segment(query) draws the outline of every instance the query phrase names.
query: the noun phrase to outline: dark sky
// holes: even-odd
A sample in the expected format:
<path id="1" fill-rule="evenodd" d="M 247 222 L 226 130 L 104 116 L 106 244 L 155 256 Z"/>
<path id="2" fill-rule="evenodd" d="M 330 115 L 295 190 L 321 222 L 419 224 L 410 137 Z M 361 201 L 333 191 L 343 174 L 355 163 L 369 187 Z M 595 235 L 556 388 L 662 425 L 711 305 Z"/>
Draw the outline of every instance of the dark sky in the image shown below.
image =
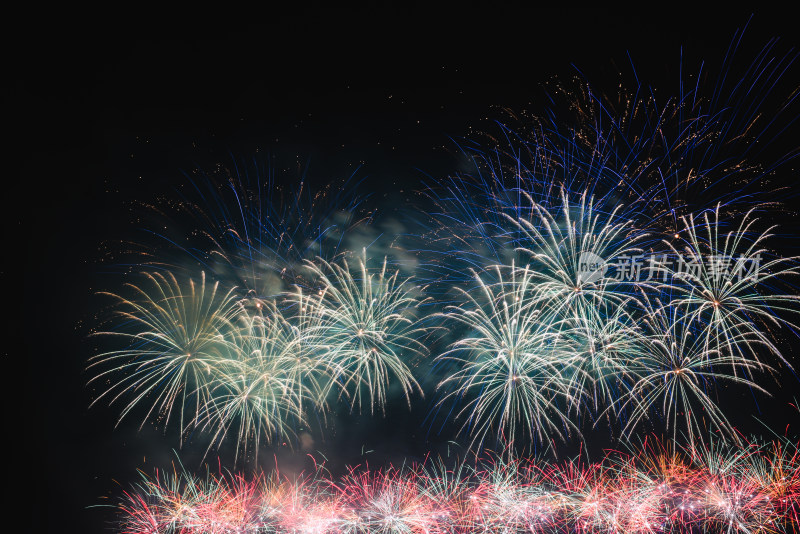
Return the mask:
<path id="1" fill-rule="evenodd" d="M 20 314 L 23 327 L 9 333 L 22 341 L 22 356 L 6 348 L 6 361 L 24 358 L 25 366 L 5 379 L 21 383 L 25 393 L 8 401 L 14 427 L 6 426 L 5 442 L 24 453 L 27 475 L 36 485 L 36 522 L 43 521 L 50 530 L 96 532 L 114 515 L 85 507 L 96 504 L 137 478 L 136 469 L 168 464 L 174 442 L 149 429 L 137 434 L 134 424 L 114 428 L 116 412 L 103 406 L 88 410 L 90 398 L 85 386 L 86 320 L 90 322 L 98 283 L 96 258 L 99 244 L 127 232 L 128 217 L 122 216 L 126 203 L 169 191 L 185 170 L 256 152 L 274 154 L 280 168 L 308 164 L 314 181 L 348 174 L 360 166 L 368 187 L 381 191 L 417 185 L 422 172 L 439 176 L 453 168 L 451 140 L 490 125 L 499 107 L 536 107 L 539 85 L 552 77 L 572 75 L 574 64 L 590 78 L 601 82 L 630 56 L 643 76 L 662 84 L 676 83 L 680 46 L 694 65 L 702 58 L 720 60 L 735 30 L 747 23 L 749 12 L 682 11 L 673 6 L 661 13 L 609 12 L 602 10 L 540 10 L 485 13 L 459 8 L 441 12 L 397 7 L 352 13 L 334 10 L 287 14 L 163 18 L 160 13 L 100 14 L 100 19 L 74 13 L 33 18 L 6 52 L 11 64 L 4 84 L 10 89 L 11 175 L 5 177 L 6 235 L 11 237 L 4 274 L 20 300 L 5 303 L 11 314 Z M 755 14 L 745 41 L 753 53 L 771 37 L 781 36 L 785 50 L 798 44 L 792 17 L 775 12 Z M 386 446 L 385 457 L 420 456 L 427 446 L 405 425 L 379 424 L 374 432 L 384 436 L 367 445 Z M 355 431 L 349 447 L 360 448 L 361 433 Z"/>

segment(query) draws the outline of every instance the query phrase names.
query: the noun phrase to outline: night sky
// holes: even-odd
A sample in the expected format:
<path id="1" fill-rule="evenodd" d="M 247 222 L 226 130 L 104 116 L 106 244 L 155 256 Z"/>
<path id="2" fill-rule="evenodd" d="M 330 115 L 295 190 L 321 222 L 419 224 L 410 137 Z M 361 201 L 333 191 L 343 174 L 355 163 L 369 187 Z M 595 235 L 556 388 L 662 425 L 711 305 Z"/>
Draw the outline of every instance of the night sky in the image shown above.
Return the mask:
<path id="1" fill-rule="evenodd" d="M 675 7 L 661 13 L 555 10 L 482 13 L 460 8 L 440 13 L 398 7 L 347 13 L 336 10 L 289 14 L 161 18 L 157 13 L 139 13 L 94 23 L 73 14 L 32 23 L 8 52 L 11 62 L 9 109 L 12 113 L 12 174 L 6 176 L 6 237 L 6 281 L 19 296 L 6 301 L 7 311 L 22 318 L 22 327 L 8 327 L 23 349 L 5 349 L 5 360 L 25 364 L 4 378 L 25 392 L 7 399 L 5 442 L 28 458 L 23 462 L 36 495 L 34 524 L 44 520 L 50 531 L 93 532 L 105 530 L 114 516 L 110 509 L 88 507 L 106 502 L 138 478 L 136 470 L 170 466 L 178 440 L 147 424 L 140 432 L 135 419 L 115 427 L 118 410 L 102 404 L 91 408 L 85 363 L 92 346 L 86 337 L 99 305 L 95 293 L 118 283 L 101 262 L 103 245 L 134 234 L 130 206 L 170 193 L 185 179 L 182 173 L 258 154 L 269 159 L 283 179 L 294 179 L 305 169 L 313 185 L 356 173 L 375 196 L 405 194 L 419 187 L 425 176 L 444 176 L 458 168 L 454 140 L 488 130 L 503 117 L 501 108 L 537 110 L 543 82 L 581 71 L 599 87 L 631 59 L 642 78 L 673 91 L 681 45 L 688 63 L 721 60 L 736 29 L 748 23 L 749 12 L 682 11 Z M 405 409 L 381 419 L 354 418 L 323 446 L 335 464 L 359 462 L 363 448 L 373 450 L 370 463 L 417 459 L 445 449 L 451 436 L 432 435 Z M 771 36 L 781 37 L 781 50 L 800 45 L 793 18 L 779 12 L 754 14 L 742 48 L 754 54 Z M 765 418 L 782 430 L 782 409 L 800 387 L 792 376 Z M 180 453 L 187 466 L 197 467 L 203 446 Z M 729 409 L 754 410 L 753 401 L 743 398 Z"/>

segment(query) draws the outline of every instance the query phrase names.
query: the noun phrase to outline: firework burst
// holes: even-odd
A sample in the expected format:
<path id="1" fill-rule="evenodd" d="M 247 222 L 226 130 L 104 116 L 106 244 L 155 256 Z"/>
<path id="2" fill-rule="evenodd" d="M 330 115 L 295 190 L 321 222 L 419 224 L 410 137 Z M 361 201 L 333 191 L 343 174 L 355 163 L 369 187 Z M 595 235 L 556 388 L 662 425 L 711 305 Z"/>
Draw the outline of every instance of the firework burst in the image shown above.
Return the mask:
<path id="1" fill-rule="evenodd" d="M 372 413 L 375 408 L 383 410 L 389 393 L 390 381 L 395 382 L 408 402 L 412 392 L 421 390 L 409 366 L 408 360 L 424 352 L 424 346 L 419 339 L 426 332 L 418 323 L 413 311 L 418 304 L 415 287 L 398 278 L 399 272 L 388 272 L 386 259 L 378 271 L 369 270 L 365 252 L 358 262 L 358 268 L 352 268 L 344 259 L 341 265 L 320 260 L 318 264 L 308 263 L 311 274 L 319 290 L 309 295 L 306 302 L 301 301 L 302 292 L 293 293 L 287 299 L 299 309 L 310 307 L 319 320 L 309 333 L 317 339 L 342 394 L 350 398 L 351 407 L 360 411 L 367 406 Z"/>
<path id="2" fill-rule="evenodd" d="M 228 344 L 225 339 L 231 328 L 231 323 L 241 309 L 232 291 L 223 292 L 217 283 L 207 283 L 204 273 L 199 283 L 192 281 L 181 283 L 172 274 L 144 274 L 147 283 L 141 287 L 127 284 L 135 296 L 130 298 L 108 293 L 117 301 L 117 330 L 96 334 L 121 339 L 127 344 L 125 349 L 102 353 L 92 358 L 90 368 L 101 369 L 89 383 L 107 383 L 105 389 L 94 402 L 108 398 L 113 403 L 125 397 L 132 397 L 124 407 L 120 418 L 127 416 L 138 404 L 150 403 L 146 418 L 154 413 L 167 424 L 175 411 L 182 431 L 201 416 L 217 375 L 217 361 L 229 359 Z"/>
<path id="3" fill-rule="evenodd" d="M 468 431 L 480 442 L 493 430 L 498 439 L 504 436 L 511 442 L 519 435 L 542 438 L 551 432 L 563 439 L 565 431 L 576 430 L 564 412 L 563 401 L 568 394 L 559 367 L 570 364 L 575 356 L 562 349 L 558 331 L 553 324 L 556 318 L 536 306 L 539 287 L 533 270 L 510 268 L 510 278 L 505 281 L 502 267 L 495 270 L 499 282 L 487 284 L 476 274 L 477 296 L 463 290 L 466 305 L 452 308 L 444 318 L 462 324 L 469 334 L 453 343 L 450 349 L 437 359 L 454 365 L 456 370 L 439 383 L 439 389 L 453 388 L 440 400 L 440 405 L 451 400 L 464 404 L 455 415 L 456 420 L 463 418 L 462 431 Z"/>
<path id="4" fill-rule="evenodd" d="M 210 391 L 205 414 L 199 425 L 211 429 L 215 441 L 219 441 L 234 428 L 237 449 L 247 449 L 250 444 L 257 455 L 262 436 L 268 443 L 294 435 L 294 428 L 307 424 L 307 409 L 312 408 L 324 413 L 324 401 L 327 385 L 323 379 L 325 373 L 320 360 L 311 352 L 317 347 L 310 346 L 304 338 L 302 329 L 290 323 L 275 306 L 271 305 L 256 316 L 243 315 L 237 328 L 233 329 L 228 342 L 232 354 L 229 359 L 215 362 L 216 380 Z"/>
<path id="5" fill-rule="evenodd" d="M 735 430 L 714 399 L 717 382 L 728 382 L 746 386 L 763 393 L 768 392 L 747 377 L 762 366 L 736 356 L 723 354 L 716 350 L 709 350 L 706 336 L 696 334 L 688 323 L 681 321 L 678 308 L 665 307 L 651 311 L 646 320 L 650 334 L 648 338 L 648 354 L 641 360 L 642 368 L 639 378 L 623 402 L 634 406 L 631 416 L 623 430 L 623 434 L 630 436 L 635 426 L 650 414 L 656 413 L 673 432 L 673 439 L 677 439 L 679 428 L 684 432 L 692 443 L 712 430 L 738 441 Z"/>
<path id="6" fill-rule="evenodd" d="M 752 216 L 752 210 L 746 213 L 733 230 L 725 233 L 718 206 L 713 214 L 705 213 L 696 220 L 693 215 L 685 219 L 684 243 L 680 249 L 669 243 L 671 257 L 680 259 L 655 268 L 672 281 L 670 290 L 673 294 L 671 305 L 681 308 L 682 321 L 701 325 L 707 350 L 722 352 L 758 362 L 760 353 L 772 353 L 787 363 L 772 340 L 770 330 L 785 326 L 796 328 L 785 316 L 797 312 L 799 296 L 782 292 L 789 278 L 798 274 L 798 262 L 796 257 L 772 258 L 765 246 L 775 226 L 763 231 L 755 230 L 758 220 Z"/>
<path id="7" fill-rule="evenodd" d="M 537 276 L 537 292 L 548 306 L 554 306 L 557 313 L 564 315 L 581 314 L 585 307 L 603 305 L 619 305 L 630 298 L 625 295 L 626 285 L 610 275 L 605 265 L 617 263 L 621 258 L 639 255 L 643 251 L 635 246 L 643 236 L 633 228 L 630 221 L 618 220 L 616 208 L 609 214 L 598 212 L 595 208 L 593 199 L 584 192 L 575 206 L 562 190 L 561 196 L 563 203 L 558 218 L 529 198 L 534 210 L 531 217 L 511 221 L 520 228 L 524 240 L 521 249 L 530 256 L 533 263 L 532 270 Z"/>

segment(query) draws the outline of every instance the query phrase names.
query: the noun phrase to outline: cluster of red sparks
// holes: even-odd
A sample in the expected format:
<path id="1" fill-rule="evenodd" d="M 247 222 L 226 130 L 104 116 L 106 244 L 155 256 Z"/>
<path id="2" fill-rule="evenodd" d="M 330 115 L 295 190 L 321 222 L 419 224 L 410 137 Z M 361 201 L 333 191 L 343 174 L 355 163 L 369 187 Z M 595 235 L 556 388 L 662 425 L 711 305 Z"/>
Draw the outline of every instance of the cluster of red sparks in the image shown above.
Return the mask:
<path id="1" fill-rule="evenodd" d="M 395 533 L 414 534 L 516 532 L 623 532 L 627 534 L 657 532 L 793 532 L 800 518 L 800 455 L 794 445 L 773 444 L 722 450 L 696 449 L 679 453 L 648 447 L 641 455 L 609 454 L 601 463 L 587 464 L 575 461 L 557 465 L 528 460 L 493 459 L 474 467 L 447 468 L 442 462 L 373 471 L 366 468 L 352 468 L 345 477 L 329 477 L 322 468 L 312 475 L 290 477 L 277 472 L 246 478 L 242 475 L 222 474 L 197 478 L 185 472 L 161 473 L 146 478 L 120 503 L 123 533 L 213 533 L 386 534 Z"/>

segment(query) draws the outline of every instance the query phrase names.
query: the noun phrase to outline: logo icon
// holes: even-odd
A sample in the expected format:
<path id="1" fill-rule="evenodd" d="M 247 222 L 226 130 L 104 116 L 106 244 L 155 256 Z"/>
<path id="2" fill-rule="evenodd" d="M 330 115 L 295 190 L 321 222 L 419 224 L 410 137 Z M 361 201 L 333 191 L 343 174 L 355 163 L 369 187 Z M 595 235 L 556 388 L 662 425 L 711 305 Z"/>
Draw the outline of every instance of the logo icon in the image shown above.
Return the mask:
<path id="1" fill-rule="evenodd" d="M 608 268 L 607 262 L 601 257 L 591 252 L 586 251 L 581 254 L 578 261 L 577 280 L 580 283 L 592 283 L 597 281 L 604 277 Z"/>

